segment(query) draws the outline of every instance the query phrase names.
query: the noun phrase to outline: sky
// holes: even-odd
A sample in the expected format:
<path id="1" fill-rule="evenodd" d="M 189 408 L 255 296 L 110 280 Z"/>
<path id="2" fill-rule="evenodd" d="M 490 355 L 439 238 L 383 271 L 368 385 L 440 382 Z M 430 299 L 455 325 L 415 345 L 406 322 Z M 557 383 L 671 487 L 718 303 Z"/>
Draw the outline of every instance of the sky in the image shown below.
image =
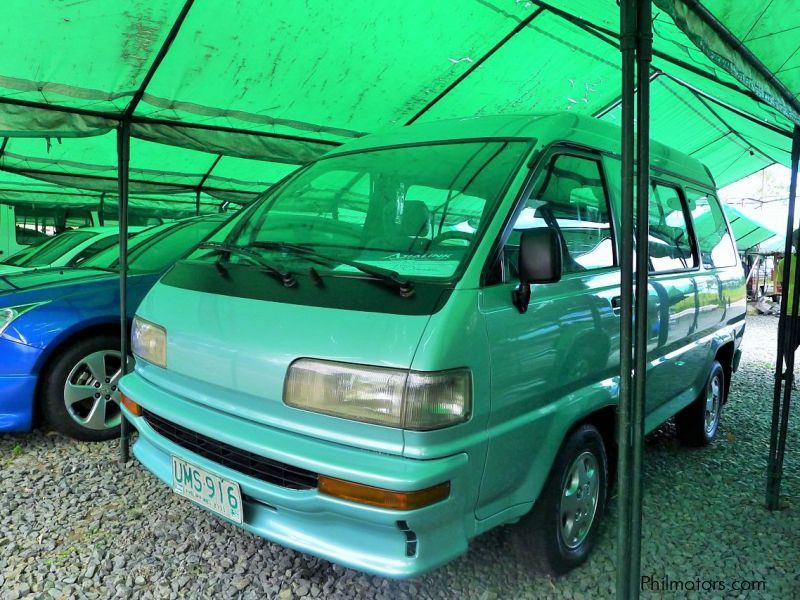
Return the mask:
<path id="1" fill-rule="evenodd" d="M 790 177 L 790 169 L 782 165 L 776 164 L 739 181 L 720 189 L 719 194 L 722 200 L 754 216 L 780 233 L 784 234 L 788 208 L 788 200 Z M 799 222 L 797 217 L 794 222 Z"/>
<path id="2" fill-rule="evenodd" d="M 720 189 L 719 194 L 721 199 L 737 208 L 744 208 L 746 212 L 752 213 L 767 224 L 785 226 L 789 200 L 789 182 L 791 171 L 782 165 L 773 165 Z"/>

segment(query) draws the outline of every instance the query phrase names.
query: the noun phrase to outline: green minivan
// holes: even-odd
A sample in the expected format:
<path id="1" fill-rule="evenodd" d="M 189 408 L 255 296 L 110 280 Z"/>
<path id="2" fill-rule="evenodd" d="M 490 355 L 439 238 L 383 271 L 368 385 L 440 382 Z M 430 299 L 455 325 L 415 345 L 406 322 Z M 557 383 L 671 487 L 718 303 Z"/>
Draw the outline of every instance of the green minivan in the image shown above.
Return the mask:
<path id="1" fill-rule="evenodd" d="M 620 130 L 613 125 L 569 113 L 473 118 L 415 125 L 354 140 L 285 178 L 166 273 L 141 304 L 131 331 L 136 370 L 121 381 L 124 412 L 140 433 L 133 449 L 139 461 L 178 494 L 266 539 L 360 570 L 391 577 L 413 577 L 463 554 L 472 538 L 495 527 L 515 523 L 508 533 L 556 574 L 584 562 L 593 545 L 612 479 L 619 372 L 619 310 Z M 653 142 L 649 240 L 647 431 L 674 416 L 679 437 L 690 445 L 706 445 L 715 438 L 746 323 L 743 271 L 709 171 L 697 160 Z"/>

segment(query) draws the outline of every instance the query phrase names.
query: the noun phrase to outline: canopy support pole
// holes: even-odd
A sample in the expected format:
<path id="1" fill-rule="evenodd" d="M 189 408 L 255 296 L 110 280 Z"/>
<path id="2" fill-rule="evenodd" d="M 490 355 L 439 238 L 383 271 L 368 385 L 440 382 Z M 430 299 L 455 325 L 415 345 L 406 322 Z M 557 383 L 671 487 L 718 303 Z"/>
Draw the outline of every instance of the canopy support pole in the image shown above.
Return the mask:
<path id="1" fill-rule="evenodd" d="M 646 404 L 646 371 L 647 367 L 649 268 L 649 245 L 650 135 L 650 70 L 652 59 L 652 0 L 639 0 L 637 20 L 637 97 L 636 142 L 637 146 L 636 167 L 636 220 L 635 243 L 636 247 L 634 372 L 633 379 L 634 394 L 632 418 L 631 508 L 629 598 L 638 598 L 640 589 L 642 502 L 642 473 Z"/>
<path id="2" fill-rule="evenodd" d="M 648 241 L 649 170 L 650 70 L 652 58 L 652 10 L 650 0 L 622 0 L 621 5 L 622 92 L 621 97 L 622 121 L 622 185 L 621 258 L 620 393 L 617 424 L 619 504 L 617 571 L 617 598 L 625 600 L 639 597 L 642 507 L 642 464 L 646 391 L 648 278 L 649 270 Z M 635 273 L 633 261 L 636 252 Z M 636 223 L 634 239 L 634 216 Z"/>
<path id="3" fill-rule="evenodd" d="M 118 214 L 120 255 L 119 259 L 120 323 L 120 336 L 121 370 L 123 376 L 128 373 L 129 338 L 127 300 L 128 248 L 128 187 L 130 148 L 130 124 L 126 121 L 122 121 L 117 130 L 118 178 Z M 129 460 L 130 425 L 122 414 L 120 430 L 120 461 L 124 463 Z"/>
<path id="4" fill-rule="evenodd" d="M 622 101 L 622 97 L 618 97 L 606 105 L 598 110 L 594 112 L 592 116 L 596 118 L 601 118 L 613 110 L 619 107 Z M 649 76 L 649 80 L 651 83 L 660 76 L 664 74 L 663 72 L 656 70 Z"/>
<path id="5" fill-rule="evenodd" d="M 792 246 L 792 234 L 794 227 L 798 177 L 798 163 L 800 163 L 800 125 L 795 125 L 793 134 L 790 187 L 782 279 L 781 303 L 773 401 L 773 407 L 767 475 L 766 506 L 768 510 L 775 510 L 779 508 L 780 493 L 792 390 L 794 379 L 794 362 L 797 333 L 794 326 L 795 318 L 787 314 L 790 287 L 789 282 L 795 280 L 795 285 L 791 288 L 793 312 L 797 315 L 797 309 L 800 298 L 800 239 Z M 791 252 L 795 249 L 794 258 Z"/>
<path id="6" fill-rule="evenodd" d="M 105 200 L 106 192 L 101 192 L 99 200 L 98 220 L 100 226 L 105 226 Z"/>
<path id="7" fill-rule="evenodd" d="M 627 595 L 630 566 L 627 548 L 630 538 L 630 469 L 631 451 L 630 440 L 632 409 L 632 376 L 633 358 L 632 354 L 633 266 L 634 147 L 635 55 L 636 44 L 635 27 L 635 0 L 623 0 L 620 4 L 620 41 L 622 86 L 620 99 L 621 109 L 621 220 L 620 243 L 621 291 L 619 404 L 617 413 L 618 463 L 617 467 L 618 495 L 617 571 L 616 587 L 618 598 L 625 599 Z"/>
<path id="8" fill-rule="evenodd" d="M 512 30 L 476 61 L 457 78 L 430 101 L 404 124 L 409 126 L 417 120 L 432 108 L 445 96 L 482 65 L 487 60 L 493 55 L 515 36 L 529 25 L 540 14 L 545 10 L 544 7 L 539 7 L 527 17 L 521 21 Z"/>
<path id="9" fill-rule="evenodd" d="M 139 87 L 134 94 L 125 110 L 123 120 L 128 121 L 133 114 L 136 108 L 143 97 L 147 87 L 163 61 L 170 47 L 174 41 L 193 4 L 194 0 L 186 0 L 183 5 L 166 38 L 159 49 L 153 61 L 145 75 Z"/>
<path id="10" fill-rule="evenodd" d="M 663 75 L 672 81 L 690 91 L 697 97 L 701 97 L 753 123 L 763 127 L 768 130 L 788 138 L 792 137 L 791 132 L 755 117 L 751 114 L 741 109 L 721 100 L 669 73 L 661 71 Z"/>
<path id="11" fill-rule="evenodd" d="M 708 101 L 701 96 L 692 91 L 692 93 L 699 102 L 725 127 L 731 135 L 735 137 L 753 151 L 758 153 L 772 163 L 772 164 L 780 162 L 766 153 L 759 147 L 749 141 L 737 131 L 710 105 Z"/>
<path id="12" fill-rule="evenodd" d="M 211 165 L 207 171 L 201 179 L 197 187 L 196 192 L 196 215 L 199 216 L 200 214 L 201 198 L 201 193 L 204 185 L 207 180 L 210 176 L 212 172 L 220 161 L 223 155 L 219 153 L 216 158 Z"/>

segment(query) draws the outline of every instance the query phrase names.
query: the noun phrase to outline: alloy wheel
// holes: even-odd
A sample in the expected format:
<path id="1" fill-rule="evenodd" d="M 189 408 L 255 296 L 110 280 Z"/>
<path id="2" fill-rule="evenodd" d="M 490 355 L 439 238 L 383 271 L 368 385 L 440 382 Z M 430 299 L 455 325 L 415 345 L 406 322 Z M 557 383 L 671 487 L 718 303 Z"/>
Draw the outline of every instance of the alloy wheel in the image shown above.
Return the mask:
<path id="1" fill-rule="evenodd" d="M 708 436 L 712 436 L 718 425 L 722 400 L 722 383 L 720 373 L 715 373 L 708 385 L 706 391 L 705 418 L 705 431 Z"/>
<path id="2" fill-rule="evenodd" d="M 117 427 L 120 423 L 119 395 L 118 382 L 122 375 L 121 352 L 104 350 L 90 354 L 79 361 L 68 374 L 64 387 L 64 400 L 67 412 L 74 421 L 83 427 L 94 430 L 102 430 Z"/>
<path id="3" fill-rule="evenodd" d="M 560 511 L 560 532 L 563 543 L 570 549 L 575 549 L 585 540 L 591 529 L 597 509 L 600 487 L 600 473 L 597 459 L 594 454 L 588 451 L 584 451 L 575 460 L 570 467 L 561 492 Z"/>

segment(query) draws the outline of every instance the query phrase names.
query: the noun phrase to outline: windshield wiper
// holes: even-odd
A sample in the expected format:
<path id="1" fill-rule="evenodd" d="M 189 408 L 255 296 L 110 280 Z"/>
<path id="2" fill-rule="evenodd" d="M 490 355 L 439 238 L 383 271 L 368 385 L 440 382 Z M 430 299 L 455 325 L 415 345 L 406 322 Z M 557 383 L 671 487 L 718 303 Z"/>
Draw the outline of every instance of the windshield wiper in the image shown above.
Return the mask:
<path id="1" fill-rule="evenodd" d="M 294 287 L 297 282 L 292 272 L 284 271 L 268 263 L 257 253 L 252 251 L 245 247 L 238 246 L 222 243 L 206 242 L 199 245 L 197 249 L 208 249 L 220 254 L 227 259 L 234 254 L 248 259 L 262 270 L 280 280 L 285 287 Z"/>
<path id="2" fill-rule="evenodd" d="M 271 242 L 257 241 L 249 244 L 250 247 L 269 250 L 283 250 L 303 256 L 310 261 L 319 264 L 331 265 L 336 264 L 349 266 L 366 274 L 381 283 L 397 289 L 401 297 L 408 298 L 413 296 L 415 292 L 412 281 L 401 279 L 396 271 L 370 265 L 357 261 L 353 261 L 320 253 L 308 245 L 282 242 Z"/>

